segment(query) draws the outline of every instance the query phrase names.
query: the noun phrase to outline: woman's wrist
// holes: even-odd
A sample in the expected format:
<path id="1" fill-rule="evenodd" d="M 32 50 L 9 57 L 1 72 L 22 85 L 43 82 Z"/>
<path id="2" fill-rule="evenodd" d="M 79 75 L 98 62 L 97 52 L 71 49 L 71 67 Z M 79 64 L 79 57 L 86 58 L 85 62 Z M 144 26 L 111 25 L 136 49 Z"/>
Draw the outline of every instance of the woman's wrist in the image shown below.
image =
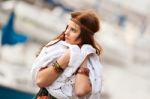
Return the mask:
<path id="1" fill-rule="evenodd" d="M 56 60 L 52 65 L 53 66 L 55 71 L 58 73 L 62 73 L 64 70 Z"/>
<path id="2" fill-rule="evenodd" d="M 68 64 L 65 62 L 66 61 L 61 58 L 60 57 L 57 61 L 57 63 L 62 67 L 60 68 L 65 69 L 67 66 Z"/>
<path id="3" fill-rule="evenodd" d="M 61 57 L 57 59 L 58 64 L 64 69 L 68 66 L 69 62 L 69 56 L 65 55 L 61 56 Z"/>
<path id="4" fill-rule="evenodd" d="M 88 68 L 86 67 L 79 67 L 79 68 L 76 73 L 77 74 L 81 74 L 89 77 L 89 72 L 90 72 Z"/>

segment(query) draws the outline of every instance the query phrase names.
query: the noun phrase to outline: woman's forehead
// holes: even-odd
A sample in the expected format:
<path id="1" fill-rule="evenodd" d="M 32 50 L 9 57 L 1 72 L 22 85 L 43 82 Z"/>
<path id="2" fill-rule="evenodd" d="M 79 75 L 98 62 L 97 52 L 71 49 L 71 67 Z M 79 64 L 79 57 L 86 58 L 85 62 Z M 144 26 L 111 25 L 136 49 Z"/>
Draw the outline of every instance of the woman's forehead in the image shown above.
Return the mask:
<path id="1" fill-rule="evenodd" d="M 70 20 L 68 23 L 69 26 L 73 28 L 77 28 L 80 29 L 80 26 L 74 22 Z"/>

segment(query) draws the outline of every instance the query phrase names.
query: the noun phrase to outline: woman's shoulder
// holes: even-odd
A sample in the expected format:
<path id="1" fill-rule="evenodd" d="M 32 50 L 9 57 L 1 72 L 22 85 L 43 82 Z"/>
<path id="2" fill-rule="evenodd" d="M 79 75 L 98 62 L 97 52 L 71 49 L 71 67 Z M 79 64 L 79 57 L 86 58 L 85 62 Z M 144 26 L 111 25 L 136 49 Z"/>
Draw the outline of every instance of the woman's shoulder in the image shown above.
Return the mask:
<path id="1" fill-rule="evenodd" d="M 49 48 L 50 47 L 51 49 L 52 46 L 56 48 L 57 47 L 63 47 L 68 48 L 68 46 L 65 41 L 58 39 L 54 40 L 53 40 L 48 43 L 45 47 Z"/>
<path id="2" fill-rule="evenodd" d="M 59 39 L 54 39 L 56 40 L 53 40 L 47 43 L 46 46 L 47 47 L 52 45 L 65 44 L 65 42 Z"/>
<path id="3" fill-rule="evenodd" d="M 60 41 L 58 40 L 60 39 L 54 39 L 56 40 L 52 40 L 48 42 L 46 46 L 52 45 Z"/>
<path id="4" fill-rule="evenodd" d="M 81 47 L 81 51 L 89 52 L 94 53 L 96 53 L 96 49 L 91 45 L 89 44 L 85 44 Z"/>

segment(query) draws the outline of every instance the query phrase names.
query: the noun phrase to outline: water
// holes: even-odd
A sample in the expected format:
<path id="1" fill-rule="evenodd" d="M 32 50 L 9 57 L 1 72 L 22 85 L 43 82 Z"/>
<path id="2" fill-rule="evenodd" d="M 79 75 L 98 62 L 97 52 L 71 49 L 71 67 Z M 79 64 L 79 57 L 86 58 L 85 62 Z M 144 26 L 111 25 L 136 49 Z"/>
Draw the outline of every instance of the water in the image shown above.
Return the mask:
<path id="1" fill-rule="evenodd" d="M 29 93 L 25 92 L 23 92 L 16 90 L 4 87 L 0 86 L 0 99 L 33 99 L 34 95 L 34 94 Z"/>

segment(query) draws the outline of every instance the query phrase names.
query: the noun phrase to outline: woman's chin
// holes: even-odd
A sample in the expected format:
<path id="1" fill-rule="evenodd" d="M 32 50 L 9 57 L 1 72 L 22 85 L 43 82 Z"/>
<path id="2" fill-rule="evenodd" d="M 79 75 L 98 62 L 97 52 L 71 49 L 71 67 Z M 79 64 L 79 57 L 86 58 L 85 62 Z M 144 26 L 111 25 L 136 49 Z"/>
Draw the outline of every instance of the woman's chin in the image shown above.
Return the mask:
<path id="1" fill-rule="evenodd" d="M 74 45 L 74 43 L 69 42 L 71 41 L 65 40 L 65 42 L 69 44 Z"/>
<path id="2" fill-rule="evenodd" d="M 70 44 L 71 43 L 67 40 L 65 40 L 65 42 Z"/>

